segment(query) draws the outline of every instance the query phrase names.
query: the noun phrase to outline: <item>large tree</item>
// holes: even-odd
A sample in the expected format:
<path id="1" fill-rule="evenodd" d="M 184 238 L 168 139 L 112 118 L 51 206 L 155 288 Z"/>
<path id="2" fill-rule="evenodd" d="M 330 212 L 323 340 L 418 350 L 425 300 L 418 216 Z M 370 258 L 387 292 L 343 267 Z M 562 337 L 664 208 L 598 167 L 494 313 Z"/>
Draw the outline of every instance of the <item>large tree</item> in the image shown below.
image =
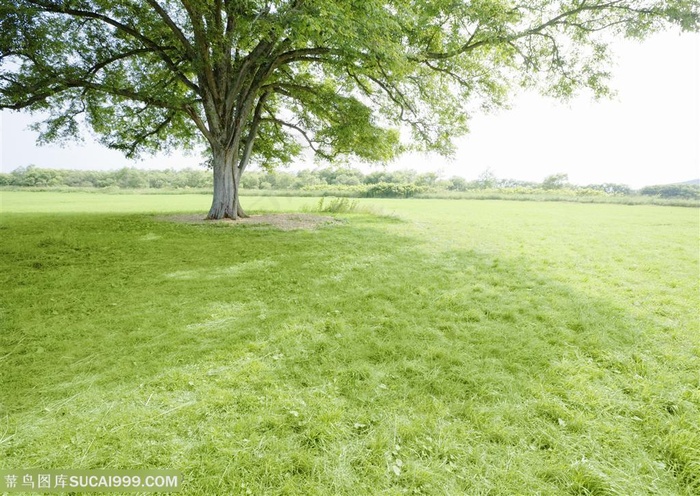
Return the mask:
<path id="1" fill-rule="evenodd" d="M 586 86 L 598 94 L 606 93 L 608 43 L 615 35 L 640 38 L 674 24 L 685 30 L 698 30 L 700 15 L 697 0 L 344 0 L 0 0 L 0 108 L 36 110 L 49 117 L 39 126 L 42 140 L 51 141 L 76 137 L 86 123 L 106 145 L 132 156 L 142 152 L 207 143 L 214 176 L 214 193 L 209 219 L 243 216 L 238 199 L 238 183 L 251 159 L 271 166 L 291 160 L 306 144 L 325 159 L 350 154 L 366 160 L 387 160 L 410 147 L 450 152 L 452 138 L 466 132 L 467 116 L 476 108 L 502 105 L 513 84 L 535 85 L 556 96 L 567 96 Z"/>

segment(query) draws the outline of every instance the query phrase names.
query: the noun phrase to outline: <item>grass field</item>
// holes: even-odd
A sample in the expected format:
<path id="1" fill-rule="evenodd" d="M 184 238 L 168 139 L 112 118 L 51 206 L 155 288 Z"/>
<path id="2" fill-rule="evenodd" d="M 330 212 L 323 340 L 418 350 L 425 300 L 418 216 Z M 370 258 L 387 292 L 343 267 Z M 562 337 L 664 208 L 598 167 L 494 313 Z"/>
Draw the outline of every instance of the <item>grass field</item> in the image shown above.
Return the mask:
<path id="1" fill-rule="evenodd" d="M 283 231 L 263 226 L 192 225 L 166 221 L 154 213 L 206 210 L 210 199 L 203 195 L 153 196 L 2 192 L 0 299 L 0 468 L 87 469 L 179 469 L 185 476 L 184 494 L 320 495 L 409 494 L 452 495 L 700 495 L 700 425 L 699 216 L 696 208 L 454 200 L 367 200 L 359 204 L 374 211 L 339 216 L 344 223 L 314 230 Z M 313 198 L 247 198 L 243 206 L 256 211 L 295 211 L 315 205 Z"/>

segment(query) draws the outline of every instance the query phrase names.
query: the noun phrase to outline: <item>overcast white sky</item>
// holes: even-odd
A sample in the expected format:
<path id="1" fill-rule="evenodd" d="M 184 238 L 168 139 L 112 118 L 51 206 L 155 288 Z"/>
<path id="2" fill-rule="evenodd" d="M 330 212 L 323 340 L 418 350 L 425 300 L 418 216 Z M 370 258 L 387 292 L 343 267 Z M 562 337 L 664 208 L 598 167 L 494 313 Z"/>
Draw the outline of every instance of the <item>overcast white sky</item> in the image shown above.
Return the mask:
<path id="1" fill-rule="evenodd" d="M 552 173 L 567 173 L 571 182 L 581 184 L 609 182 L 624 183 L 634 187 L 690 180 L 700 178 L 700 36 L 670 32 L 657 35 L 643 43 L 620 41 L 616 46 L 617 66 L 612 68 L 617 96 L 610 100 L 594 101 L 587 95 L 563 104 L 531 93 L 516 95 L 510 109 L 489 115 L 476 115 L 471 122 L 471 134 L 458 142 L 458 153 L 453 161 L 431 156 L 410 156 L 390 165 L 390 169 L 412 168 L 422 172 L 433 171 L 447 177 L 458 174 L 471 180 L 488 168 L 498 177 L 537 181 Z M 26 114 L 3 111 L 0 123 L 0 168 L 4 173 L 31 163 L 41 167 L 87 169 L 113 169 L 128 166 L 153 169 L 198 167 L 202 160 L 199 156 L 158 156 L 139 161 L 132 161 L 89 140 L 67 147 L 35 145 L 36 134 L 26 128 L 34 119 Z M 314 164 L 297 164 L 291 168 L 302 168 Z"/>

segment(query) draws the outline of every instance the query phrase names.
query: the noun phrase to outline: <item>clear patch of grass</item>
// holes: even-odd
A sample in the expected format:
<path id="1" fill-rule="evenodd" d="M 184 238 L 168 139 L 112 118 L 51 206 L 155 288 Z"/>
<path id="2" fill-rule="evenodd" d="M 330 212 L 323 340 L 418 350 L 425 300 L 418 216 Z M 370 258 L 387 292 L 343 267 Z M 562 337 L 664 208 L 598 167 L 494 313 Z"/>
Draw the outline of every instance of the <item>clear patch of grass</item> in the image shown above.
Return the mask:
<path id="1" fill-rule="evenodd" d="M 306 232 L 171 223 L 140 214 L 28 214 L 4 214 L 1 227 L 0 458 L 6 468 L 174 468 L 186 474 L 185 494 L 697 494 L 699 477 L 700 345 L 698 318 L 698 213 L 687 209 L 591 205 L 421 200 L 359 202 L 396 214 L 401 220 L 355 213 L 344 223 Z M 304 206 L 304 199 L 249 199 L 260 210 L 287 210 Z M 163 200 L 163 212 L 187 208 L 187 196 Z"/>

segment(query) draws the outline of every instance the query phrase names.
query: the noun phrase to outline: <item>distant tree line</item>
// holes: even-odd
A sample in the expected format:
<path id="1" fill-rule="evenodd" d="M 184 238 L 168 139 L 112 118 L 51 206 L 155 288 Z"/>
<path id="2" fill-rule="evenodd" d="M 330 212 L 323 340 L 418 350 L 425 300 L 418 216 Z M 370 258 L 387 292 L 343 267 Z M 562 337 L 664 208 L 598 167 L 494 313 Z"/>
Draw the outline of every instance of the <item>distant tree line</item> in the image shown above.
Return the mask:
<path id="1" fill-rule="evenodd" d="M 567 174 L 555 174 L 548 176 L 540 183 L 498 178 L 488 169 L 476 179 L 470 181 L 458 176 L 445 179 L 433 172 L 419 173 L 413 170 L 386 171 L 379 170 L 366 174 L 353 167 L 328 167 L 311 170 L 307 169 L 296 172 L 274 171 L 250 171 L 241 178 L 241 187 L 246 190 L 275 191 L 311 191 L 341 193 L 347 196 L 368 197 L 411 197 L 422 194 L 449 192 L 489 191 L 519 194 L 551 192 L 581 196 L 623 196 L 638 195 L 663 198 L 700 200 L 700 186 L 693 184 L 681 184 L 648 186 L 636 191 L 624 184 L 608 183 L 579 186 L 569 183 Z M 41 168 L 31 165 L 16 169 L 9 173 L 0 173 L 0 186 L 45 188 L 49 187 L 143 189 L 210 189 L 212 185 L 212 174 L 206 169 L 160 170 L 148 170 L 129 168 L 107 171 L 91 171 Z"/>
<path id="2" fill-rule="evenodd" d="M 700 199 L 700 185 L 696 184 L 671 184 L 669 185 L 664 185 L 646 186 L 639 191 L 639 194 L 645 196 L 656 196 L 662 198 L 673 198 L 696 199 Z"/>
<path id="3" fill-rule="evenodd" d="M 41 187 L 117 188 L 126 189 L 165 189 L 206 188 L 210 187 L 212 182 L 210 173 L 204 169 L 164 170 L 144 170 L 133 168 L 123 168 L 118 170 L 102 171 L 95 171 L 41 168 L 31 165 L 27 167 L 20 167 L 9 173 L 0 173 L 0 186 Z"/>

